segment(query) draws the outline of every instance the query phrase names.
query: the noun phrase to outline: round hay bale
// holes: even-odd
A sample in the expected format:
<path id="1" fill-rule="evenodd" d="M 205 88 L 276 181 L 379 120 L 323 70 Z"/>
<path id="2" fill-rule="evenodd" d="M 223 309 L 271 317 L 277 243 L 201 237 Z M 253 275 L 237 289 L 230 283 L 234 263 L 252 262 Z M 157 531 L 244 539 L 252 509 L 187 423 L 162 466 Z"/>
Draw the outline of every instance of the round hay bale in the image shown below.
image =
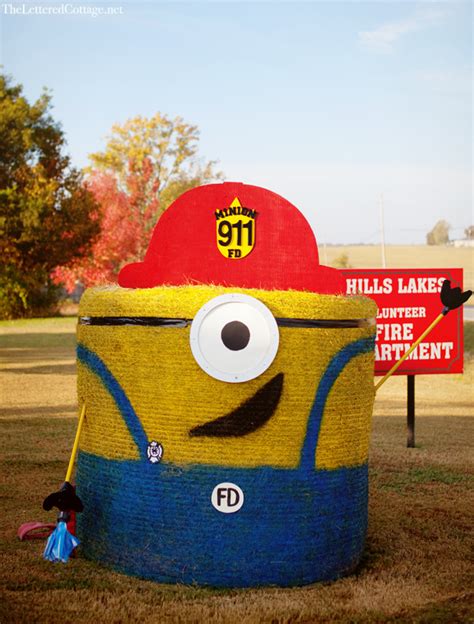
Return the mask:
<path id="1" fill-rule="evenodd" d="M 334 579 L 353 570 L 360 560 L 366 534 L 368 483 L 367 467 L 370 425 L 374 396 L 373 375 L 376 307 L 372 299 L 286 290 L 264 290 L 204 285 L 162 286 L 150 288 L 96 288 L 86 291 L 80 303 L 78 334 L 78 395 L 88 408 L 77 465 L 77 489 L 86 510 L 79 516 L 78 531 L 84 555 L 126 573 L 163 582 L 194 583 L 221 587 L 290 586 Z M 246 295 L 264 304 L 277 321 L 279 342 L 276 354 L 263 372 L 242 383 L 227 383 L 208 374 L 194 358 L 190 343 L 191 323 L 200 310 L 219 295 Z M 236 354 L 245 351 L 247 337 L 236 344 Z"/>

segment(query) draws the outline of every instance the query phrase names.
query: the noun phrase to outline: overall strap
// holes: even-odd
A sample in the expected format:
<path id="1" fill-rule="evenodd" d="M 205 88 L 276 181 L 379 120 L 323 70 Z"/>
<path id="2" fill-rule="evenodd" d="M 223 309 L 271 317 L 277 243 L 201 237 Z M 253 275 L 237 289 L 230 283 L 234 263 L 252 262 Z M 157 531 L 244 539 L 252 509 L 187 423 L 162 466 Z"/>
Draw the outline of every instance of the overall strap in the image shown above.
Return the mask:
<path id="1" fill-rule="evenodd" d="M 375 336 L 367 338 L 360 339 L 345 346 L 338 352 L 333 357 L 321 378 L 316 393 L 309 417 L 306 433 L 301 452 L 299 470 L 309 472 L 314 471 L 316 463 L 316 452 L 322 419 L 327 399 L 332 388 L 337 379 L 347 364 L 356 356 L 373 351 L 375 342 Z"/>
<path id="2" fill-rule="evenodd" d="M 77 354 L 78 360 L 100 379 L 102 383 L 114 400 L 118 408 L 126 426 L 136 445 L 140 454 L 140 458 L 146 460 L 147 456 L 148 439 L 141 423 L 136 413 L 125 392 L 115 377 L 100 357 L 95 353 L 82 344 L 78 344 L 77 349 Z"/>

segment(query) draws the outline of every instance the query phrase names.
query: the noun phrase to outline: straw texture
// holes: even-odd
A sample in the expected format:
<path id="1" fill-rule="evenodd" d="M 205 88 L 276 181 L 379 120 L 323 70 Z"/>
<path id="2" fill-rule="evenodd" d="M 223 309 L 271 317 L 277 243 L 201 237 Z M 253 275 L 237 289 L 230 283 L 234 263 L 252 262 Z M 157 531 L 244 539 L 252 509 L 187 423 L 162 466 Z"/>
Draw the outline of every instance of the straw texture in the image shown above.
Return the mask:
<path id="1" fill-rule="evenodd" d="M 78 526 L 85 555 L 130 573 L 167 582 L 195 582 L 220 586 L 293 585 L 337 577 L 355 566 L 362 552 L 367 516 L 367 463 L 370 423 L 374 396 L 373 379 L 374 328 L 329 329 L 280 327 L 280 345 L 276 358 L 262 375 L 246 383 L 230 384 L 209 377 L 194 360 L 189 345 L 189 327 L 78 326 L 78 399 L 88 404 L 88 416 L 83 432 L 77 474 L 78 492 L 86 507 Z M 118 288 L 91 289 L 82 296 L 80 316 L 150 316 L 192 318 L 204 303 L 225 292 L 244 292 L 264 302 L 276 317 L 316 319 L 363 319 L 375 317 L 376 308 L 372 300 L 292 291 L 265 291 L 204 286 L 186 286 L 130 290 Z M 205 425 L 243 407 L 254 397 L 264 396 L 264 385 L 280 390 L 271 414 L 257 429 L 240 436 L 189 435 L 192 430 L 206 431 Z M 235 483 L 244 491 L 245 503 L 237 513 L 222 514 L 211 505 L 212 488 L 223 482 Z M 146 451 L 151 440 L 163 445 L 162 462 L 150 464 Z"/>

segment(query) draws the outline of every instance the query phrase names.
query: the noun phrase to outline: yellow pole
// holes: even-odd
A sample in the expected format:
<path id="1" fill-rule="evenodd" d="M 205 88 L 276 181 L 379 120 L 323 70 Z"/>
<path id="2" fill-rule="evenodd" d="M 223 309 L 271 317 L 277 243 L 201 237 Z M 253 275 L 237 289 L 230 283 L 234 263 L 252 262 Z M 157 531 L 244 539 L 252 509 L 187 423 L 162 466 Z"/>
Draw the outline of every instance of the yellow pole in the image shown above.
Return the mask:
<path id="1" fill-rule="evenodd" d="M 423 333 L 411 346 L 405 353 L 401 358 L 385 375 L 375 386 L 375 391 L 377 391 L 382 385 L 400 366 L 405 360 L 442 319 L 444 318 L 445 314 L 441 313 L 430 325 Z"/>
<path id="2" fill-rule="evenodd" d="M 65 482 L 70 482 L 71 477 L 79 444 L 79 440 L 84 419 L 85 416 L 86 406 L 84 402 L 80 415 L 79 420 L 77 427 L 76 434 L 72 450 L 66 475 Z"/>

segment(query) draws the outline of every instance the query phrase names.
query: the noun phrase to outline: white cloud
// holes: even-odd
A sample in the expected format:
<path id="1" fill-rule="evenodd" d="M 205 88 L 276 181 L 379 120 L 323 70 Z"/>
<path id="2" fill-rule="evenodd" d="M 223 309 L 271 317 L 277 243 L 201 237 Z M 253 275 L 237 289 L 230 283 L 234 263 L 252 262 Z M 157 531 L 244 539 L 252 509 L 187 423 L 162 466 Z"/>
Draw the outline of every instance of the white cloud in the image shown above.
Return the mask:
<path id="1" fill-rule="evenodd" d="M 360 31 L 358 34 L 358 41 L 367 48 L 377 52 L 388 53 L 393 51 L 395 45 L 401 38 L 410 33 L 416 32 L 427 28 L 446 17 L 447 11 L 436 9 L 426 9 L 418 12 L 403 20 L 384 23 L 374 30 L 368 31 Z"/>

